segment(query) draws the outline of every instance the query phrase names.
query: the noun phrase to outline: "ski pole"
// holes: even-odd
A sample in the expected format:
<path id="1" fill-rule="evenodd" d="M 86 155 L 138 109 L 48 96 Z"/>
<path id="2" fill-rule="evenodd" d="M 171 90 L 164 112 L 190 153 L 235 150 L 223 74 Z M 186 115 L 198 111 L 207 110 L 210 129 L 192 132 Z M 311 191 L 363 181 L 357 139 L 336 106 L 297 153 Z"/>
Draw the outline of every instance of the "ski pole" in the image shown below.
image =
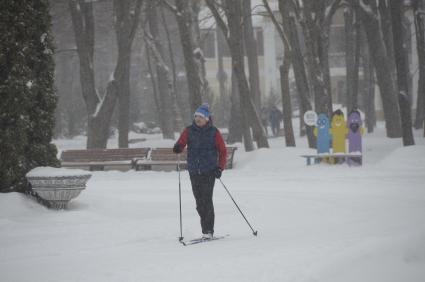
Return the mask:
<path id="1" fill-rule="evenodd" d="M 245 220 L 248 225 L 251 229 L 253 233 L 254 236 L 257 236 L 258 231 L 255 231 L 252 227 L 243 213 L 237 204 L 227 188 L 224 184 L 220 178 L 219 179 L 222 185 L 230 197 Z"/>
<path id="2" fill-rule="evenodd" d="M 180 152 L 178 155 L 178 161 L 177 166 L 179 182 L 179 199 L 180 217 L 180 234 L 179 241 L 181 242 L 183 241 L 182 228 L 182 213 L 181 196 L 181 184 L 180 167 Z"/>

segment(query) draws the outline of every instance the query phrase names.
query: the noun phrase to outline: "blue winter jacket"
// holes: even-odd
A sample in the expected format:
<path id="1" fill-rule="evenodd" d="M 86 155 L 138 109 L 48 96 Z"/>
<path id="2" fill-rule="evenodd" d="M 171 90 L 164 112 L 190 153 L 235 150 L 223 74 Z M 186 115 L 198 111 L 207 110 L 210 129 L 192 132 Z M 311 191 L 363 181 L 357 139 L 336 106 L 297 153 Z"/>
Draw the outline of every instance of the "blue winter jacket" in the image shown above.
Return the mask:
<path id="1" fill-rule="evenodd" d="M 217 166 L 218 154 L 216 146 L 215 137 L 217 129 L 209 123 L 204 127 L 200 128 L 194 123 L 186 129 L 188 129 L 187 144 L 188 148 L 187 161 L 188 169 L 190 174 L 203 174 L 214 170 Z"/>

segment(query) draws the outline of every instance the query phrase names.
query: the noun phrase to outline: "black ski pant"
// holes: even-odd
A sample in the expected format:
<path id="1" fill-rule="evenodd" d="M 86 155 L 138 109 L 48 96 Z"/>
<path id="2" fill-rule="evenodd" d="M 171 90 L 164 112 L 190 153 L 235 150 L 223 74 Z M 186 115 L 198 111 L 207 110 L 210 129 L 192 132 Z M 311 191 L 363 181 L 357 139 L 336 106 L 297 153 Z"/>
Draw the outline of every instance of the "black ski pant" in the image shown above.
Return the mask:
<path id="1" fill-rule="evenodd" d="M 196 208 L 198 213 L 200 217 L 201 225 L 203 234 L 210 233 L 214 233 L 214 222 L 215 218 L 213 202 L 213 190 L 215 182 L 215 176 L 213 171 L 203 174 L 190 174 L 190 178 L 192 186 L 192 190 L 196 201 Z"/>
<path id="2" fill-rule="evenodd" d="M 278 136 L 280 129 L 280 122 L 272 122 L 271 124 L 272 132 L 275 137 Z"/>

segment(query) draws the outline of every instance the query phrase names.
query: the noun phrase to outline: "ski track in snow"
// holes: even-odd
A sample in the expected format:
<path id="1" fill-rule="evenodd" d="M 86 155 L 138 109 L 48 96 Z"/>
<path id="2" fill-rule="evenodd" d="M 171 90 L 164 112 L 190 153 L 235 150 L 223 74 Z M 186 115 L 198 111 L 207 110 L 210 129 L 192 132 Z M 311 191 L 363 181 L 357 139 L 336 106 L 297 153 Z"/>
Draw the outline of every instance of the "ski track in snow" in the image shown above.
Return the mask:
<path id="1" fill-rule="evenodd" d="M 242 146 L 235 154 L 235 169 L 224 172 L 222 179 L 258 234 L 255 238 L 218 180 L 215 187 L 216 235 L 231 234 L 224 240 L 184 247 L 178 242 L 179 230 L 178 176 L 176 172 L 120 172 L 114 171 L 94 172 L 86 190 L 63 211 L 48 210 L 22 195 L 14 193 L 0 195 L 0 281 L 203 281 L 315 281 L 423 282 L 425 277 L 425 140 L 415 131 L 417 146 L 402 148 L 400 139 L 385 139 L 383 129 L 379 128 L 375 134 L 365 136 L 364 167 L 316 165 L 308 167 L 299 155 L 309 152 L 304 139 L 298 139 L 296 148 L 285 148 L 283 138 L 270 139 L 272 149 L 244 153 Z M 183 235 L 187 240 L 200 236 L 199 218 L 196 212 L 188 175 L 184 172 L 182 178 Z M 59 149 L 80 148 L 84 146 L 84 137 L 71 140 L 56 140 Z M 149 139 L 143 145 L 170 146 L 173 142 L 163 141 L 157 136 L 142 135 Z"/>

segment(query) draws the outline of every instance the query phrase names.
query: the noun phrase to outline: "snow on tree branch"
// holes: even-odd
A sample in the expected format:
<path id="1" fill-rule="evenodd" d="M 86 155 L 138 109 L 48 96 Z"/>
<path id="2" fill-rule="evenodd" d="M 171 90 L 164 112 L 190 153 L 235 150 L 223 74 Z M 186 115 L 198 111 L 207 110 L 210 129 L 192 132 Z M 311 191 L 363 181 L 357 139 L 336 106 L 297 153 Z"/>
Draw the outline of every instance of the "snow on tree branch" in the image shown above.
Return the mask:
<path id="1" fill-rule="evenodd" d="M 372 8 L 370 4 L 367 4 L 363 1 L 365 0 L 360 0 L 359 3 L 360 7 L 365 13 L 371 17 L 375 17 L 378 16 L 374 13 Z"/>
<path id="2" fill-rule="evenodd" d="M 181 14 L 178 10 L 177 7 L 171 4 L 166 0 L 161 0 L 161 3 L 172 12 L 178 16 L 181 16 Z"/>
<path id="3" fill-rule="evenodd" d="M 155 45 L 153 36 L 147 31 L 145 29 L 144 34 L 144 39 L 146 43 L 147 47 L 152 53 L 154 57 L 158 67 L 162 68 L 162 69 L 168 73 L 170 72 L 169 68 L 168 67 L 157 48 Z"/>

